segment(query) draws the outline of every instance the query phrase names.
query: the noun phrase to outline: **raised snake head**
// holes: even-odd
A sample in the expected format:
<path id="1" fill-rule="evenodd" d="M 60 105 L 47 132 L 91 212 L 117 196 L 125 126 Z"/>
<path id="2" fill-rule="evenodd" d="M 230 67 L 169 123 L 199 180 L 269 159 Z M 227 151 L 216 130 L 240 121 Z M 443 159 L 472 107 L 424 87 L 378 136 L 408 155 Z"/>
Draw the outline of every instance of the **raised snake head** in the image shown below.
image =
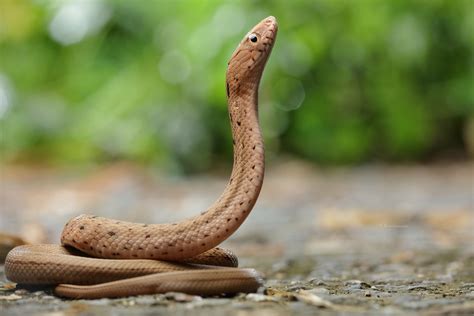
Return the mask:
<path id="1" fill-rule="evenodd" d="M 260 80 L 265 64 L 271 52 L 277 35 L 278 25 L 275 17 L 269 16 L 261 21 L 248 32 L 242 40 L 232 55 L 228 63 L 227 76 L 228 93 L 229 91 L 229 86 L 239 85 L 239 82 L 249 82 L 258 84 Z"/>

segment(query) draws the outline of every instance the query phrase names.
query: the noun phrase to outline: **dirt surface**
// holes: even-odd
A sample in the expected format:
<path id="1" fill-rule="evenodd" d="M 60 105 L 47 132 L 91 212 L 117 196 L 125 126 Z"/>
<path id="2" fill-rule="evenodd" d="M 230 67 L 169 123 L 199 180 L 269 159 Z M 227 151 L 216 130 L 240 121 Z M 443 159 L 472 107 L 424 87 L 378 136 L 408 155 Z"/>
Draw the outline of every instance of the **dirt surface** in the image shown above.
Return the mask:
<path id="1" fill-rule="evenodd" d="M 194 315 L 220 315 L 227 313 L 241 315 L 336 314 L 358 313 L 377 314 L 474 315 L 474 179 L 474 167 L 472 163 L 426 166 L 371 166 L 348 169 L 321 170 L 295 161 L 270 165 L 259 201 L 246 223 L 223 245 L 234 250 L 240 257 L 241 266 L 254 267 L 266 275 L 266 284 L 258 293 L 233 297 L 204 298 L 177 293 L 116 299 L 86 300 L 64 300 L 54 296 L 50 288 L 25 288 L 6 281 L 0 264 L 0 315 L 123 315 L 127 314 Z M 13 166 L 3 167 L 1 175 L 0 232 L 18 235 L 29 242 L 57 242 L 63 225 L 68 219 L 81 213 L 93 213 L 97 215 L 141 222 L 166 222 L 191 216 L 203 210 L 217 198 L 226 183 L 226 173 L 186 178 L 174 177 L 122 163 L 88 170 L 58 170 Z"/>

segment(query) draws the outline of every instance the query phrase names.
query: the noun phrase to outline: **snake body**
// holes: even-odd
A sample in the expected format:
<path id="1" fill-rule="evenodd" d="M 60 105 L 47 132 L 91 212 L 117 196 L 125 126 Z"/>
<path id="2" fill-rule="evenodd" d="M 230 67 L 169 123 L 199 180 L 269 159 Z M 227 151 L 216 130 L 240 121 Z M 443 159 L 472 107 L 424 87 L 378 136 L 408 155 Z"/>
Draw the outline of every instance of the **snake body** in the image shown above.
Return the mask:
<path id="1" fill-rule="evenodd" d="M 14 248 L 7 256 L 5 270 L 7 278 L 17 283 L 30 284 L 59 284 L 55 290 L 58 295 L 77 298 L 113 297 L 179 291 L 192 294 L 213 295 L 224 293 L 253 292 L 261 285 L 261 276 L 254 269 L 237 269 L 237 259 L 231 252 L 216 247 L 238 229 L 255 205 L 263 183 L 264 171 L 264 147 L 258 120 L 258 88 L 265 65 L 273 47 L 278 29 L 276 19 L 270 16 L 257 24 L 243 39 L 229 60 L 226 76 L 226 89 L 234 149 L 234 161 L 230 179 L 220 198 L 202 214 L 181 222 L 169 224 L 139 224 L 88 215 L 81 215 L 69 221 L 62 230 L 61 245 L 31 245 Z"/>

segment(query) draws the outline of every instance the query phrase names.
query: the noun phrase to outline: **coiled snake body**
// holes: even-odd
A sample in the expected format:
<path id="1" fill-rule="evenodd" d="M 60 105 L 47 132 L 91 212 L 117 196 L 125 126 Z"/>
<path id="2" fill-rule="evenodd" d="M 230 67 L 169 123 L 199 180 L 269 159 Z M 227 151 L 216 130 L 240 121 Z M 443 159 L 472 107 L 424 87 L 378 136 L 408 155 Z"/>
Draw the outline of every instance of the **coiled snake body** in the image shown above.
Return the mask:
<path id="1" fill-rule="evenodd" d="M 246 35 L 232 55 L 228 64 L 226 79 L 226 88 L 234 148 L 234 162 L 230 180 L 221 196 L 209 209 L 197 216 L 178 223 L 168 224 L 138 224 L 87 215 L 81 215 L 71 220 L 65 225 L 61 238 L 62 245 L 31 245 L 16 247 L 8 254 L 5 265 L 5 272 L 8 279 L 22 284 L 60 284 L 54 289 L 57 295 L 75 298 L 115 297 L 176 291 L 204 295 L 215 295 L 223 293 L 254 292 L 261 284 L 260 274 L 254 270 L 237 268 L 237 258 L 229 251 L 215 247 L 231 235 L 243 222 L 249 214 L 257 200 L 263 182 L 264 172 L 264 148 L 258 120 L 258 87 L 267 60 L 273 47 L 277 31 L 277 20 L 271 16 L 259 23 Z"/>

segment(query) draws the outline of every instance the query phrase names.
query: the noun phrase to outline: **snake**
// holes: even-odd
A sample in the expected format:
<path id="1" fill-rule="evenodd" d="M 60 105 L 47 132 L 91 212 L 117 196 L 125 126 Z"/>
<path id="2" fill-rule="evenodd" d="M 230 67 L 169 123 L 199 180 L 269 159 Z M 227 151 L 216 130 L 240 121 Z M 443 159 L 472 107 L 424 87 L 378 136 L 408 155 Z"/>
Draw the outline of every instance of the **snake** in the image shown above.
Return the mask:
<path id="1" fill-rule="evenodd" d="M 258 91 L 264 69 L 274 45 L 278 29 L 276 18 L 270 15 L 258 23 L 246 34 L 232 54 L 227 65 L 226 78 L 226 95 L 233 142 L 233 164 L 230 178 L 222 194 L 207 210 L 193 217 L 176 223 L 158 224 L 135 223 L 89 215 L 80 215 L 68 221 L 61 234 L 61 244 L 35 244 L 16 247 L 8 253 L 5 263 L 5 274 L 8 279 L 19 284 L 34 285 L 55 285 L 54 293 L 59 296 L 77 299 L 109 298 L 172 292 L 180 292 L 197 295 L 210 296 L 256 292 L 263 283 L 263 275 L 252 268 L 238 268 L 238 258 L 230 251 L 217 246 L 234 233 L 249 215 L 257 200 L 263 184 L 265 164 L 264 145 L 258 117 Z"/>

